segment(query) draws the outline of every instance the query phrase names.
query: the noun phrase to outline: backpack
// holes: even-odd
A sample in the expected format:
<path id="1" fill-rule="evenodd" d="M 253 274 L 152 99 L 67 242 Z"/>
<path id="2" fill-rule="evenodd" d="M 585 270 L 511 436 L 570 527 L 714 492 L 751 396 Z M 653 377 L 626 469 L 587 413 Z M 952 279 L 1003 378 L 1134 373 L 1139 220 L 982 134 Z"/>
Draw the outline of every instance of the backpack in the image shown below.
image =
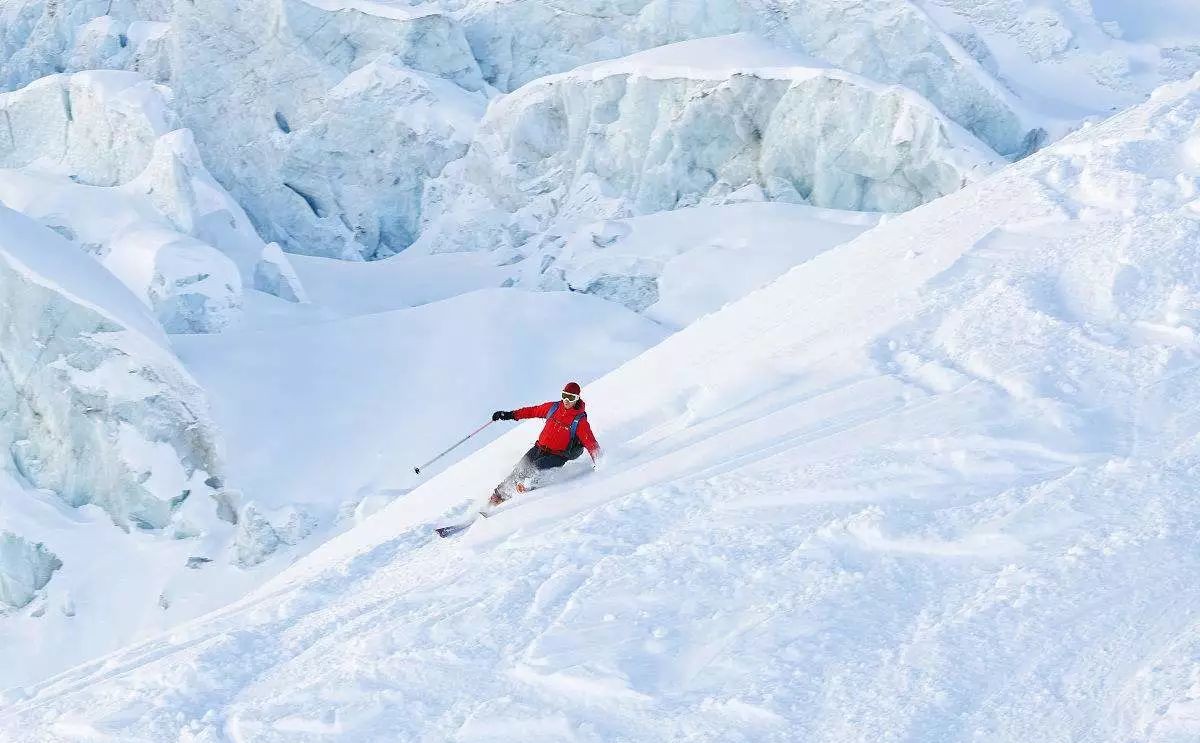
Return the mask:
<path id="1" fill-rule="evenodd" d="M 580 456 L 584 450 L 584 446 L 577 436 L 577 430 L 581 421 L 587 418 L 586 411 L 580 411 L 571 422 L 569 429 L 570 437 L 568 445 L 564 455 L 569 459 L 574 459 Z M 556 401 L 551 407 L 547 415 L 547 419 L 553 418 L 562 403 Z"/>

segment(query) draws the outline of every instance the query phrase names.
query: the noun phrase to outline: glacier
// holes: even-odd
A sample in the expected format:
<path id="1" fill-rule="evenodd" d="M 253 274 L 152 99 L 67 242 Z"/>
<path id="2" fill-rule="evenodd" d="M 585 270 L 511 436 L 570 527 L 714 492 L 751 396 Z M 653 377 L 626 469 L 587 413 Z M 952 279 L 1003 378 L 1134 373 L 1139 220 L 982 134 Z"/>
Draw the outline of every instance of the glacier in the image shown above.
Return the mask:
<path id="1" fill-rule="evenodd" d="M 15 92 L 0 95 L 0 105 L 14 134 L 0 146 L 0 201 L 46 224 L 94 255 L 152 308 L 168 332 L 215 332 L 238 320 L 245 288 L 260 289 L 300 300 L 304 291 L 280 257 L 270 253 L 243 210 L 213 178 L 202 163 L 190 130 L 179 128 L 168 91 L 133 72 L 91 71 L 47 77 Z M 272 265 L 281 265 L 272 282 L 255 283 L 259 267 L 269 256 Z"/>
<path id="2" fill-rule="evenodd" d="M 428 189 L 431 217 L 421 239 L 441 251 L 516 247 L 542 233 L 562 233 L 585 221 L 626 217 L 721 201 L 736 193 L 755 189 L 765 199 L 854 211 L 905 211 L 984 177 L 999 164 L 999 156 L 909 90 L 883 86 L 778 49 L 756 37 L 739 35 L 686 42 L 540 79 L 491 104 L 468 152 Z"/>
<path id="3" fill-rule="evenodd" d="M 41 543 L 33 543 L 9 531 L 0 531 L 0 606 L 14 609 L 26 606 L 49 581 L 53 575 L 62 565 L 61 561 Z"/>
<path id="4" fill-rule="evenodd" d="M 460 28 L 448 17 L 434 12 L 399 12 L 383 17 L 352 9 L 323 8 L 298 0 L 255 0 L 227 5 L 204 3 L 178 5 L 172 22 L 179 56 L 171 77 L 183 120 L 195 133 L 207 165 L 254 218 L 261 235 L 290 252 L 354 259 L 385 257 L 408 246 L 419 215 L 420 193 L 425 179 L 438 175 L 445 163 L 462 155 L 486 99 L 485 84 Z"/>
<path id="5" fill-rule="evenodd" d="M 2 445 L 20 476 L 34 487 L 50 490 L 69 505 L 97 504 L 122 527 L 163 528 L 183 501 L 213 493 L 222 475 L 216 435 L 207 416 L 204 396 L 174 358 L 156 321 L 113 276 L 56 234 L 13 211 L 0 207 L 0 296 L 6 321 L 0 331 L 0 359 L 4 363 L 0 397 Z"/>
<path id="6" fill-rule="evenodd" d="M 229 5 L 209 2 L 16 0 L 0 11 L 0 78 L 10 90 L 57 72 L 109 67 L 136 71 L 175 90 L 180 121 L 193 131 L 207 167 L 246 209 L 260 234 L 289 252 L 357 260 L 387 257 L 410 246 L 426 221 L 427 189 L 465 150 L 488 99 L 545 76 L 678 42 L 745 33 L 868 79 L 909 88 L 1007 158 L 1020 157 L 1059 137 L 1086 117 L 1132 103 L 1159 83 L 1195 69 L 1194 36 L 1154 44 L 1122 40 L 1112 21 L 1068 3 L 1035 12 L 1020 2 L 791 0 L 713 0 L 702 3 L 597 0 L 571 10 L 534 0 L 498 3 L 463 0 L 413 4 L 255 0 Z"/>

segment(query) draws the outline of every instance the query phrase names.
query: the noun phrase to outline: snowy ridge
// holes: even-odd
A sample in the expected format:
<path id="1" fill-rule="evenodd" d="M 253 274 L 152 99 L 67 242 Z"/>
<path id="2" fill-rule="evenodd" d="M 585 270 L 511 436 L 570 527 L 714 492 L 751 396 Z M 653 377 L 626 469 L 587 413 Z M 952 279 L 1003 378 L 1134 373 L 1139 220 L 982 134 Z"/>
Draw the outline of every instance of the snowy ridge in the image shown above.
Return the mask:
<path id="1" fill-rule="evenodd" d="M 1197 600 L 1191 588 L 1200 561 L 1196 498 L 1200 286 L 1196 254 L 1200 77 L 959 193 L 896 218 L 798 267 L 774 284 L 700 321 L 585 389 L 592 422 L 610 457 L 598 476 L 572 477 L 478 525 L 456 542 L 431 540 L 430 524 L 466 504 L 463 495 L 499 478 L 533 433 L 531 427 L 511 433 L 319 550 L 255 594 L 213 615 L 32 688 L 0 715 L 0 730 L 16 741 L 118 736 L 173 742 L 420 739 L 677 740 L 1181 741 L 1195 739 Z"/>
<path id="2" fill-rule="evenodd" d="M 736 74 L 751 74 L 762 77 L 779 76 L 797 80 L 808 70 L 813 76 L 834 68 L 811 56 L 775 45 L 754 34 L 744 32 L 733 34 L 683 41 L 646 50 L 613 60 L 606 60 L 584 65 L 568 72 L 542 77 L 541 81 L 548 82 L 565 75 L 587 77 L 598 79 L 616 74 L 631 74 L 659 78 L 680 77 L 690 79 L 725 79 Z M 843 72 L 861 82 L 864 78 Z"/>

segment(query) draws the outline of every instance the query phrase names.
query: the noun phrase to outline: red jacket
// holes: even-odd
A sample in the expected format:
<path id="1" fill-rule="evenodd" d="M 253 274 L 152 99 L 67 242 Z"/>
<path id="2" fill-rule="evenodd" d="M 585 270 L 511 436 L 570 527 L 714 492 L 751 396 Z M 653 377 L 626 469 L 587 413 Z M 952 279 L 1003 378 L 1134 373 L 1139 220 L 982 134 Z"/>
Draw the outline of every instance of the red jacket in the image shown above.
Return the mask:
<path id="1" fill-rule="evenodd" d="M 521 408 L 513 411 L 514 419 L 519 420 L 538 418 L 546 418 L 553 406 L 558 405 L 553 416 L 548 419 L 541 432 L 537 441 L 539 446 L 557 453 L 564 453 L 570 446 L 570 428 L 575 418 L 585 412 L 585 403 L 581 399 L 573 409 L 560 402 L 547 402 L 540 405 Z M 599 447 L 585 415 L 582 415 L 576 430 L 576 435 L 579 441 L 587 450 L 594 460 L 599 454 Z"/>

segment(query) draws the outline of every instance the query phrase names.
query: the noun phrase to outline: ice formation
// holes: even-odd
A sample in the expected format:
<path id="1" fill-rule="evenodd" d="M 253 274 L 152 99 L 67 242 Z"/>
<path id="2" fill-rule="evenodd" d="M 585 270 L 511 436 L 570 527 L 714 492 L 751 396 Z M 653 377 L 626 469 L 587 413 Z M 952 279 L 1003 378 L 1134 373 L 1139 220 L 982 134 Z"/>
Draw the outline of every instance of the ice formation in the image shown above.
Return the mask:
<path id="1" fill-rule="evenodd" d="M 441 250 L 520 245 L 536 233 L 568 230 L 586 220 L 632 216 L 721 201 L 752 188 L 768 199 L 857 211 L 904 211 L 951 192 L 992 172 L 1001 158 L 909 90 L 883 86 L 777 49 L 754 37 L 740 35 L 682 43 L 541 79 L 492 104 L 465 158 L 453 165 L 429 195 L 443 210 L 423 238 Z"/>
<path id="2" fill-rule="evenodd" d="M 685 40 L 745 32 L 764 36 L 776 43 L 881 82 L 903 84 L 933 101 L 944 113 L 1006 156 L 1024 152 L 1037 125 L 1020 100 L 934 23 L 919 4 L 902 0 L 784 0 L 768 3 L 751 0 L 712 0 L 684 5 L 650 0 L 589 2 L 587 10 L 534 0 L 497 3 L 474 0 L 457 0 L 456 11 L 490 81 L 508 91 L 540 77 L 590 63 Z"/>
<path id="3" fill-rule="evenodd" d="M 544 76 L 682 41 L 740 33 L 760 35 L 779 46 L 883 84 L 897 84 L 915 92 L 1005 157 L 1019 157 L 1060 136 L 1081 119 L 1133 103 L 1163 80 L 1184 76 L 1200 62 L 1188 30 L 1150 39 L 1139 33 L 1135 12 L 1114 17 L 1109 7 L 1057 0 L 1032 8 L 1016 0 L 867 0 L 712 0 L 684 4 L 654 0 L 593 0 L 578 2 L 451 0 L 417 4 L 283 0 L 178 3 L 150 0 L 47 2 L 43 0 L 14 0 L 0 10 L 0 84 L 11 89 L 56 72 L 96 68 L 132 69 L 175 89 L 181 121 L 194 130 L 205 162 L 250 213 L 260 234 L 291 252 L 355 259 L 384 257 L 407 247 L 416 237 L 425 214 L 421 192 L 464 148 L 492 85 L 506 92 Z M 732 48 L 712 55 L 729 61 L 741 52 Z"/>
<path id="4" fill-rule="evenodd" d="M 207 166 L 251 214 L 260 233 L 291 252 L 359 259 L 387 256 L 409 245 L 419 212 L 421 186 L 464 150 L 486 99 L 486 84 L 457 22 L 442 13 L 369 4 L 356 7 L 291 0 L 252 0 L 237 3 L 75 2 L 62 14 L 42 0 L 33 0 L 0 9 L 0 46 L 14 50 L 0 66 L 0 78 L 13 88 L 55 71 L 105 67 L 134 69 L 172 87 L 182 122 L 194 131 Z"/>
<path id="5" fill-rule="evenodd" d="M 172 85 L 177 92 L 184 121 L 194 130 L 208 166 L 255 218 L 261 234 L 292 252 L 356 259 L 386 256 L 407 246 L 417 217 L 423 180 L 438 175 L 446 162 L 462 154 L 485 100 L 483 78 L 458 25 L 438 13 L 397 11 L 385 17 L 353 9 L 323 8 L 298 0 L 254 0 L 232 4 L 180 4 L 176 10 L 174 31 L 183 61 L 173 66 Z"/>
<path id="6" fill-rule="evenodd" d="M 112 275 L 55 233 L 10 210 L 0 207 L 0 292 L 4 321 L 0 328 L 0 450 L 6 451 L 18 473 L 32 486 L 52 491 L 69 505 L 97 504 L 119 525 L 158 528 L 165 526 L 181 502 L 213 492 L 212 481 L 221 475 L 215 436 L 207 417 L 205 398 L 168 350 L 156 320 Z"/>
<path id="7" fill-rule="evenodd" d="M 0 106 L 11 126 L 7 140 L 0 143 L 0 201 L 46 224 L 93 253 L 155 311 L 168 332 L 213 332 L 226 327 L 238 317 L 245 287 L 275 289 L 272 293 L 299 298 L 303 293 L 290 271 L 280 271 L 274 284 L 253 283 L 266 247 L 242 209 L 204 168 L 189 130 L 178 128 L 166 91 L 132 72 L 94 71 L 47 77 L 20 90 L 0 96 Z"/>
<path id="8" fill-rule="evenodd" d="M 31 601 L 38 591 L 45 587 L 53 575 L 62 565 L 61 561 L 41 543 L 33 543 L 8 531 L 0 530 L 0 614 L 5 606 L 11 609 L 23 607 Z"/>

